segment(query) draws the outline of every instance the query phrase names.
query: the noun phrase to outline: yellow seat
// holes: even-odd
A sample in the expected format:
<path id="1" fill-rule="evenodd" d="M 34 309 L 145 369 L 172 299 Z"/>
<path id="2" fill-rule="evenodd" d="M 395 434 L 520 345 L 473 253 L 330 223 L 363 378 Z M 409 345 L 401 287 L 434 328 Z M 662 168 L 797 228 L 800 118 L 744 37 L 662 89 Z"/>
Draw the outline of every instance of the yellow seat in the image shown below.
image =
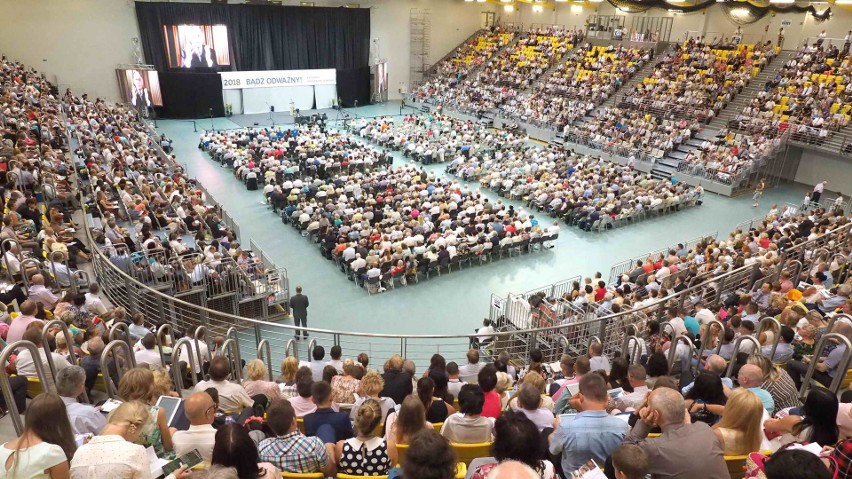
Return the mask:
<path id="1" fill-rule="evenodd" d="M 324 479 L 324 474 L 320 472 L 312 473 L 302 473 L 282 472 L 281 474 L 282 478 L 293 479 Z"/>
<path id="2" fill-rule="evenodd" d="M 462 462 L 458 462 L 457 465 L 456 473 L 454 477 L 454 479 L 464 479 L 467 473 L 467 465 Z"/>
<path id="3" fill-rule="evenodd" d="M 337 479 L 364 479 L 368 478 L 373 479 L 387 479 L 389 475 L 373 476 L 351 475 L 342 473 L 338 473 L 336 476 Z"/>
<path id="4" fill-rule="evenodd" d="M 662 434 L 660 433 L 649 433 L 647 437 L 649 438 L 653 438 L 658 437 Z"/>
<path id="5" fill-rule="evenodd" d="M 724 456 L 725 460 L 731 479 L 740 479 L 744 478 L 745 472 L 745 464 L 748 457 L 747 455 L 735 455 L 729 456 Z"/>
<path id="6" fill-rule="evenodd" d="M 302 434 L 305 434 L 305 430 L 304 419 L 299 417 L 298 419 L 297 417 L 297 426 L 299 430 Z"/>
<path id="7" fill-rule="evenodd" d="M 456 452 L 457 456 L 459 462 L 463 462 L 468 466 L 474 459 L 482 457 L 488 457 L 491 455 L 490 450 L 492 444 L 490 441 L 485 443 L 467 444 L 455 443 L 451 443 L 451 445 Z"/>
<path id="8" fill-rule="evenodd" d="M 404 461 L 405 455 L 410 445 L 406 444 L 396 443 L 397 457 L 397 464 L 400 468 L 404 466 Z"/>
<path id="9" fill-rule="evenodd" d="M 434 431 L 440 432 L 441 429 L 444 423 L 442 422 L 438 422 L 436 423 L 432 423 L 433 427 L 436 430 Z"/>
<path id="10" fill-rule="evenodd" d="M 852 369 L 848 369 L 842 381 L 841 382 L 841 390 L 846 389 L 852 384 Z"/>
<path id="11" fill-rule="evenodd" d="M 98 373 L 96 380 L 94 384 L 94 388 L 100 391 L 106 392 L 107 391 L 106 386 L 103 375 L 102 373 Z"/>
<path id="12" fill-rule="evenodd" d="M 45 392 L 44 386 L 38 378 L 27 377 L 28 382 L 27 389 L 27 396 L 30 398 L 34 398 L 39 395 Z"/>

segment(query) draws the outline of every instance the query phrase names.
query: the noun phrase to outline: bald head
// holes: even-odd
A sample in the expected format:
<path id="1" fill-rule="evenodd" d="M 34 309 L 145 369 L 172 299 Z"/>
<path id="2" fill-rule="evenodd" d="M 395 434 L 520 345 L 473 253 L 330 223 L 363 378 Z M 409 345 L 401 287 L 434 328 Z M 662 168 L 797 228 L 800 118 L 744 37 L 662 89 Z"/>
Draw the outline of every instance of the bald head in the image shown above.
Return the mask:
<path id="1" fill-rule="evenodd" d="M 189 398 L 184 401 L 185 416 L 189 420 L 191 425 L 205 425 L 212 424 L 215 417 L 215 410 L 211 410 L 215 405 L 213 400 L 209 394 L 205 392 L 197 392 L 192 394 Z"/>
<path id="2" fill-rule="evenodd" d="M 753 388 L 760 387 L 763 381 L 763 376 L 761 368 L 759 366 L 752 364 L 747 364 L 742 366 L 737 377 L 740 386 L 746 388 Z"/>
<path id="3" fill-rule="evenodd" d="M 852 340 L 852 326 L 844 322 L 836 322 L 833 327 L 831 332 L 840 334 L 851 340 Z"/>
<path id="4" fill-rule="evenodd" d="M 32 276 L 31 281 L 34 285 L 44 285 L 45 281 L 43 275 L 39 274 L 37 274 Z"/>
<path id="5" fill-rule="evenodd" d="M 683 423 L 684 419 L 685 407 L 683 396 L 678 391 L 666 387 L 662 387 L 651 392 L 649 396 L 649 404 L 651 409 L 659 414 L 659 418 L 656 425 L 663 426 Z"/>
<path id="6" fill-rule="evenodd" d="M 718 355 L 713 354 L 709 356 L 706 361 L 706 370 L 714 374 L 721 375 L 726 369 L 726 362 L 724 358 Z"/>
<path id="7" fill-rule="evenodd" d="M 517 461 L 504 461 L 497 466 L 487 475 L 488 479 L 539 479 L 540 475 L 527 465 Z"/>

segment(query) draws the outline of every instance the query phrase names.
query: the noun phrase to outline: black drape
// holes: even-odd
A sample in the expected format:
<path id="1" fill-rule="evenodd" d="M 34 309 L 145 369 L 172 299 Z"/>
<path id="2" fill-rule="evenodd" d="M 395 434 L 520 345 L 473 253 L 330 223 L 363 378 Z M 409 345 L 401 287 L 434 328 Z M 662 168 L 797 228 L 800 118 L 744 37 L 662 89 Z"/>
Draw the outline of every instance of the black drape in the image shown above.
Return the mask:
<path id="1" fill-rule="evenodd" d="M 193 24 L 210 25 L 223 24 L 228 28 L 229 42 L 233 70 L 247 71 L 252 70 L 316 69 L 321 68 L 351 69 L 368 67 L 370 43 L 370 9 L 358 8 L 293 7 L 268 5 L 169 3 L 136 2 L 136 11 L 144 53 L 147 60 L 161 72 L 169 69 L 166 53 L 163 25 Z"/>
<path id="2" fill-rule="evenodd" d="M 370 100 L 370 67 L 363 67 L 351 69 L 339 69 L 336 71 L 337 85 L 337 92 L 343 107 L 352 107 L 356 105 L 362 106 L 368 104 Z"/>
<path id="3" fill-rule="evenodd" d="M 203 73 L 179 71 L 167 72 L 159 73 L 159 79 L 164 101 L 164 106 L 157 109 L 158 116 L 170 118 L 201 118 L 210 116 L 210 108 L 215 117 L 224 116 L 224 110 L 221 79 L 217 73 Z"/>

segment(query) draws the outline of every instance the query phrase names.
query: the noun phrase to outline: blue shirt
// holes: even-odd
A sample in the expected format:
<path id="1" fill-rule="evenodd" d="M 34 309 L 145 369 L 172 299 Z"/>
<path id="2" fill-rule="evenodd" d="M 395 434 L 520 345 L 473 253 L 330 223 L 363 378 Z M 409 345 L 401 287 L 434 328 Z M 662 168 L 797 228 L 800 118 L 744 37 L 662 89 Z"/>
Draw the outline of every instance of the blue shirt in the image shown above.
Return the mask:
<path id="1" fill-rule="evenodd" d="M 561 422 L 552 439 L 549 448 L 552 454 L 562 454 L 562 467 L 566 475 L 580 468 L 590 459 L 594 459 L 597 463 L 602 464 L 621 443 L 628 430 L 627 422 L 610 415 L 605 411 L 596 410 L 579 412 L 573 419 L 564 415 L 560 417 Z"/>
<path id="2" fill-rule="evenodd" d="M 317 436 L 317 432 L 320 427 L 325 424 L 332 426 L 336 435 L 334 442 L 351 438 L 354 434 L 351 421 L 347 412 L 336 412 L 330 408 L 318 408 L 315 412 L 305 415 L 304 420 L 305 434 L 308 436 Z M 325 440 L 329 438 L 321 438 Z"/>
<path id="3" fill-rule="evenodd" d="M 770 357 L 772 350 L 772 345 L 769 345 L 762 347 L 761 354 L 769 359 L 774 363 L 779 363 L 784 364 L 791 360 L 793 355 L 793 345 L 779 341 L 774 355 Z"/>
<path id="4" fill-rule="evenodd" d="M 760 398 L 762 402 L 764 407 L 771 417 L 774 413 L 775 409 L 775 405 L 774 400 L 768 391 L 761 388 L 748 388 L 748 390 L 756 394 Z"/>
<path id="5" fill-rule="evenodd" d="M 696 318 L 689 316 L 685 316 L 683 319 L 684 325 L 689 332 L 694 335 L 699 335 L 700 326 Z"/>

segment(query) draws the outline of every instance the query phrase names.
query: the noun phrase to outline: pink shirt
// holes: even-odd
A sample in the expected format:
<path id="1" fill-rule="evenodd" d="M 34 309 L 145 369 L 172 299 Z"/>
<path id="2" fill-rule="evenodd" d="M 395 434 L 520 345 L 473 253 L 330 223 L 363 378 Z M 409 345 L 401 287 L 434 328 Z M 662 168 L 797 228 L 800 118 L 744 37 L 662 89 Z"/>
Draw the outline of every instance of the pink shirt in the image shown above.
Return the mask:
<path id="1" fill-rule="evenodd" d="M 9 328 L 6 338 L 6 343 L 11 343 L 15 341 L 21 340 L 24 333 L 29 325 L 35 321 L 40 321 L 33 316 L 26 316 L 22 315 L 13 319 Z"/>

